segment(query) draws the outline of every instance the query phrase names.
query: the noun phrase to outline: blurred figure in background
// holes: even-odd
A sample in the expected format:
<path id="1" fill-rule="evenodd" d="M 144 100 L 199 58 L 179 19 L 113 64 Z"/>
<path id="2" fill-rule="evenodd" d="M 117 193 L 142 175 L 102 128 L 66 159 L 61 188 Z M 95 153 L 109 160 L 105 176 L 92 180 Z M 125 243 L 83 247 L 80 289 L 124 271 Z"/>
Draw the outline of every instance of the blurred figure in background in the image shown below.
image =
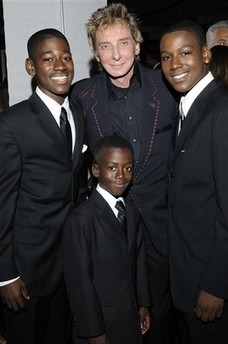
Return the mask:
<path id="1" fill-rule="evenodd" d="M 228 87 L 228 46 L 223 46 L 219 45 L 211 48 L 211 58 L 209 64 L 209 68 L 212 73 L 214 77 L 220 85 L 224 87 Z"/>
<path id="2" fill-rule="evenodd" d="M 215 23 L 209 27 L 206 33 L 206 42 L 209 48 L 211 48 L 216 45 L 228 45 L 228 20 L 224 20 Z"/>

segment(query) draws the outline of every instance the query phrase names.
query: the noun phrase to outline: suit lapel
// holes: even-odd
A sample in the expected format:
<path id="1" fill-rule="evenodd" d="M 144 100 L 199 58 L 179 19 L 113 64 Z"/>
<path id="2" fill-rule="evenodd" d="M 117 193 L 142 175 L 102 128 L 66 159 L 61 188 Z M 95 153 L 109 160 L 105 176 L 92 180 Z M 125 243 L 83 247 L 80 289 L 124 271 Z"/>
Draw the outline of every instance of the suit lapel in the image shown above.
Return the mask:
<path id="1" fill-rule="evenodd" d="M 110 227 L 110 231 L 111 230 L 117 231 L 119 233 L 126 239 L 126 237 L 113 211 L 109 205 L 104 198 L 100 195 L 98 191 L 95 190 L 90 197 L 93 197 L 95 201 L 96 206 L 96 210 L 100 213 L 100 217 L 104 220 L 104 224 L 106 221 L 109 225 L 109 227 L 111 222 L 112 223 L 112 227 Z"/>
<path id="2" fill-rule="evenodd" d="M 46 133 L 48 137 L 52 140 L 61 152 L 67 157 L 69 156 L 69 160 L 71 159 L 70 158 L 68 150 L 66 144 L 62 135 L 60 129 L 53 116 L 47 107 L 44 103 L 35 92 L 34 93 L 29 99 L 29 101 L 34 112 L 37 113 L 39 122 L 41 126 Z"/>
<path id="3" fill-rule="evenodd" d="M 90 104 L 92 111 L 94 122 L 95 123 L 100 136 L 102 137 L 106 135 L 112 134 L 112 128 L 110 115 L 108 95 L 108 87 L 105 86 L 107 82 L 105 73 L 103 72 L 98 75 L 96 80 L 92 88 L 91 95 L 91 104 Z M 97 101 L 99 100 L 97 99 L 101 100 L 103 101 Z"/>
<path id="4" fill-rule="evenodd" d="M 140 173 L 141 169 L 146 162 L 150 154 L 154 141 L 157 124 L 157 121 L 159 113 L 159 107 L 160 101 L 158 98 L 158 91 L 149 75 L 144 74 L 149 72 L 143 70 L 141 66 L 139 66 L 140 75 L 141 79 L 143 96 L 142 105 L 143 103 L 143 134 L 142 139 L 141 152 L 139 162 L 136 167 L 135 174 L 134 178 L 137 178 L 137 174 Z"/>
<path id="5" fill-rule="evenodd" d="M 199 125 L 202 119 L 206 116 L 208 112 L 206 108 L 207 106 L 208 101 L 210 98 L 209 94 L 216 88 L 219 86 L 213 81 L 206 86 L 206 87 L 200 94 L 193 103 L 190 108 L 187 116 L 184 122 L 184 124 L 179 135 L 176 140 L 176 145 L 174 151 L 172 161 L 172 165 L 179 154 L 184 148 L 187 142 L 192 136 Z"/>
<path id="6" fill-rule="evenodd" d="M 74 166 L 75 167 L 81 155 L 84 141 L 84 120 L 82 115 L 79 109 L 78 109 L 71 107 L 72 114 L 74 119 L 75 127 L 75 133 L 76 135 L 74 148 L 72 156 L 72 159 Z"/>

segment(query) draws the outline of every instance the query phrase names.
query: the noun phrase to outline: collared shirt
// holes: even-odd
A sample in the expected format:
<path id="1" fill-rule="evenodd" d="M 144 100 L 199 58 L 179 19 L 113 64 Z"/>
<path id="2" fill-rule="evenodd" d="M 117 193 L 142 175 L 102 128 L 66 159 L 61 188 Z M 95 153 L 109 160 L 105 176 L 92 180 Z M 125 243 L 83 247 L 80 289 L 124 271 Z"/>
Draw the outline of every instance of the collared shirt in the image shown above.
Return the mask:
<path id="1" fill-rule="evenodd" d="M 136 63 L 135 69 L 128 88 L 121 88 L 113 85 L 108 76 L 107 77 L 108 96 L 110 113 L 111 114 L 110 118 L 113 130 L 113 133 L 117 133 L 126 138 L 130 141 L 132 145 L 134 150 L 134 154 L 135 162 L 137 163 L 139 159 L 141 151 L 142 131 L 142 115 L 143 111 L 142 106 L 143 93 L 142 92 L 140 75 Z"/>
<path id="2" fill-rule="evenodd" d="M 118 212 L 118 211 L 115 207 L 117 201 L 119 200 L 123 202 L 125 204 L 123 197 L 121 197 L 117 198 L 112 195 L 107 191 L 100 186 L 98 182 L 96 189 L 103 198 L 104 198 L 111 208 L 117 218 Z"/>
<path id="3" fill-rule="evenodd" d="M 182 109 L 185 116 L 186 117 L 191 106 L 197 97 L 203 90 L 214 78 L 210 71 L 208 72 L 205 77 L 200 80 L 186 95 L 187 96 L 182 96 L 180 100 L 180 104 L 182 104 Z"/>
<path id="4" fill-rule="evenodd" d="M 71 127 L 72 139 L 72 152 L 74 147 L 75 143 L 76 136 L 75 125 L 72 113 L 69 105 L 69 101 L 68 97 L 66 97 L 63 104 L 61 105 L 41 91 L 39 87 L 37 86 L 35 91 L 48 108 L 52 114 L 59 127 L 60 127 L 60 117 L 61 107 L 65 108 L 67 112 L 67 117 Z"/>

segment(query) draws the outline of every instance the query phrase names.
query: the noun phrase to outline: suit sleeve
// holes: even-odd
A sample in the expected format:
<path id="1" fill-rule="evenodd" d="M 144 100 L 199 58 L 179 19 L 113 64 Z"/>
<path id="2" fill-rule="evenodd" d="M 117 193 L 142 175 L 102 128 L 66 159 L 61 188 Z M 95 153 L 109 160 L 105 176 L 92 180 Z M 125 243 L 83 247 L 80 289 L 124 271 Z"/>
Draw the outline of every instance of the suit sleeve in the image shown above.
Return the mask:
<path id="1" fill-rule="evenodd" d="M 147 262 L 146 257 L 146 252 L 143 234 L 142 224 L 140 219 L 137 237 L 137 295 L 138 307 L 151 307 L 152 305 L 151 296 L 149 291 L 148 270 Z"/>
<path id="2" fill-rule="evenodd" d="M 12 133 L 6 124 L 0 119 L 0 243 L 1 241 L 0 250 L 0 281 L 6 281 L 15 278 L 19 275 L 14 261 L 13 248 L 13 236 L 14 220 L 17 198 L 19 194 L 20 181 L 22 172 L 22 159 L 19 147 Z"/>
<path id="3" fill-rule="evenodd" d="M 212 160 L 213 177 L 214 181 L 215 205 L 214 232 L 214 238 L 209 257 L 208 262 L 202 274 L 200 288 L 214 295 L 228 299 L 228 133 L 228 114 L 227 109 L 221 113 L 213 125 L 212 140 L 211 150 Z"/>
<path id="4" fill-rule="evenodd" d="M 105 328 L 101 306 L 95 289 L 93 283 L 93 271 L 92 267 L 90 243 L 89 225 L 85 224 L 84 217 L 76 213 L 75 213 L 69 217 L 64 227 L 63 241 L 64 271 L 65 278 L 69 300 L 72 311 L 77 333 L 79 336 L 88 338 L 100 335 L 105 332 Z"/>

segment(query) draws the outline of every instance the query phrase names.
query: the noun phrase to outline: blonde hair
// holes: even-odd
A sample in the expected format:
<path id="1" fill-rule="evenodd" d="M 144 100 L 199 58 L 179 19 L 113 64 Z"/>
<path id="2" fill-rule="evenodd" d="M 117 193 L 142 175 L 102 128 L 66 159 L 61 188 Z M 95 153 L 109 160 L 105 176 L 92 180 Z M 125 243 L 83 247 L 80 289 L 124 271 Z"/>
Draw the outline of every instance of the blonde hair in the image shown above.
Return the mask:
<path id="1" fill-rule="evenodd" d="M 97 30 L 101 28 L 101 27 L 105 27 L 110 26 L 116 23 L 123 23 L 127 24 L 131 31 L 132 36 L 136 43 L 143 43 L 143 38 L 140 29 L 140 22 L 138 18 L 135 13 L 129 13 L 125 5 L 121 3 L 112 3 L 108 5 L 95 11 L 91 16 L 87 22 L 86 25 L 87 36 L 90 48 L 95 52 L 95 38 Z"/>

